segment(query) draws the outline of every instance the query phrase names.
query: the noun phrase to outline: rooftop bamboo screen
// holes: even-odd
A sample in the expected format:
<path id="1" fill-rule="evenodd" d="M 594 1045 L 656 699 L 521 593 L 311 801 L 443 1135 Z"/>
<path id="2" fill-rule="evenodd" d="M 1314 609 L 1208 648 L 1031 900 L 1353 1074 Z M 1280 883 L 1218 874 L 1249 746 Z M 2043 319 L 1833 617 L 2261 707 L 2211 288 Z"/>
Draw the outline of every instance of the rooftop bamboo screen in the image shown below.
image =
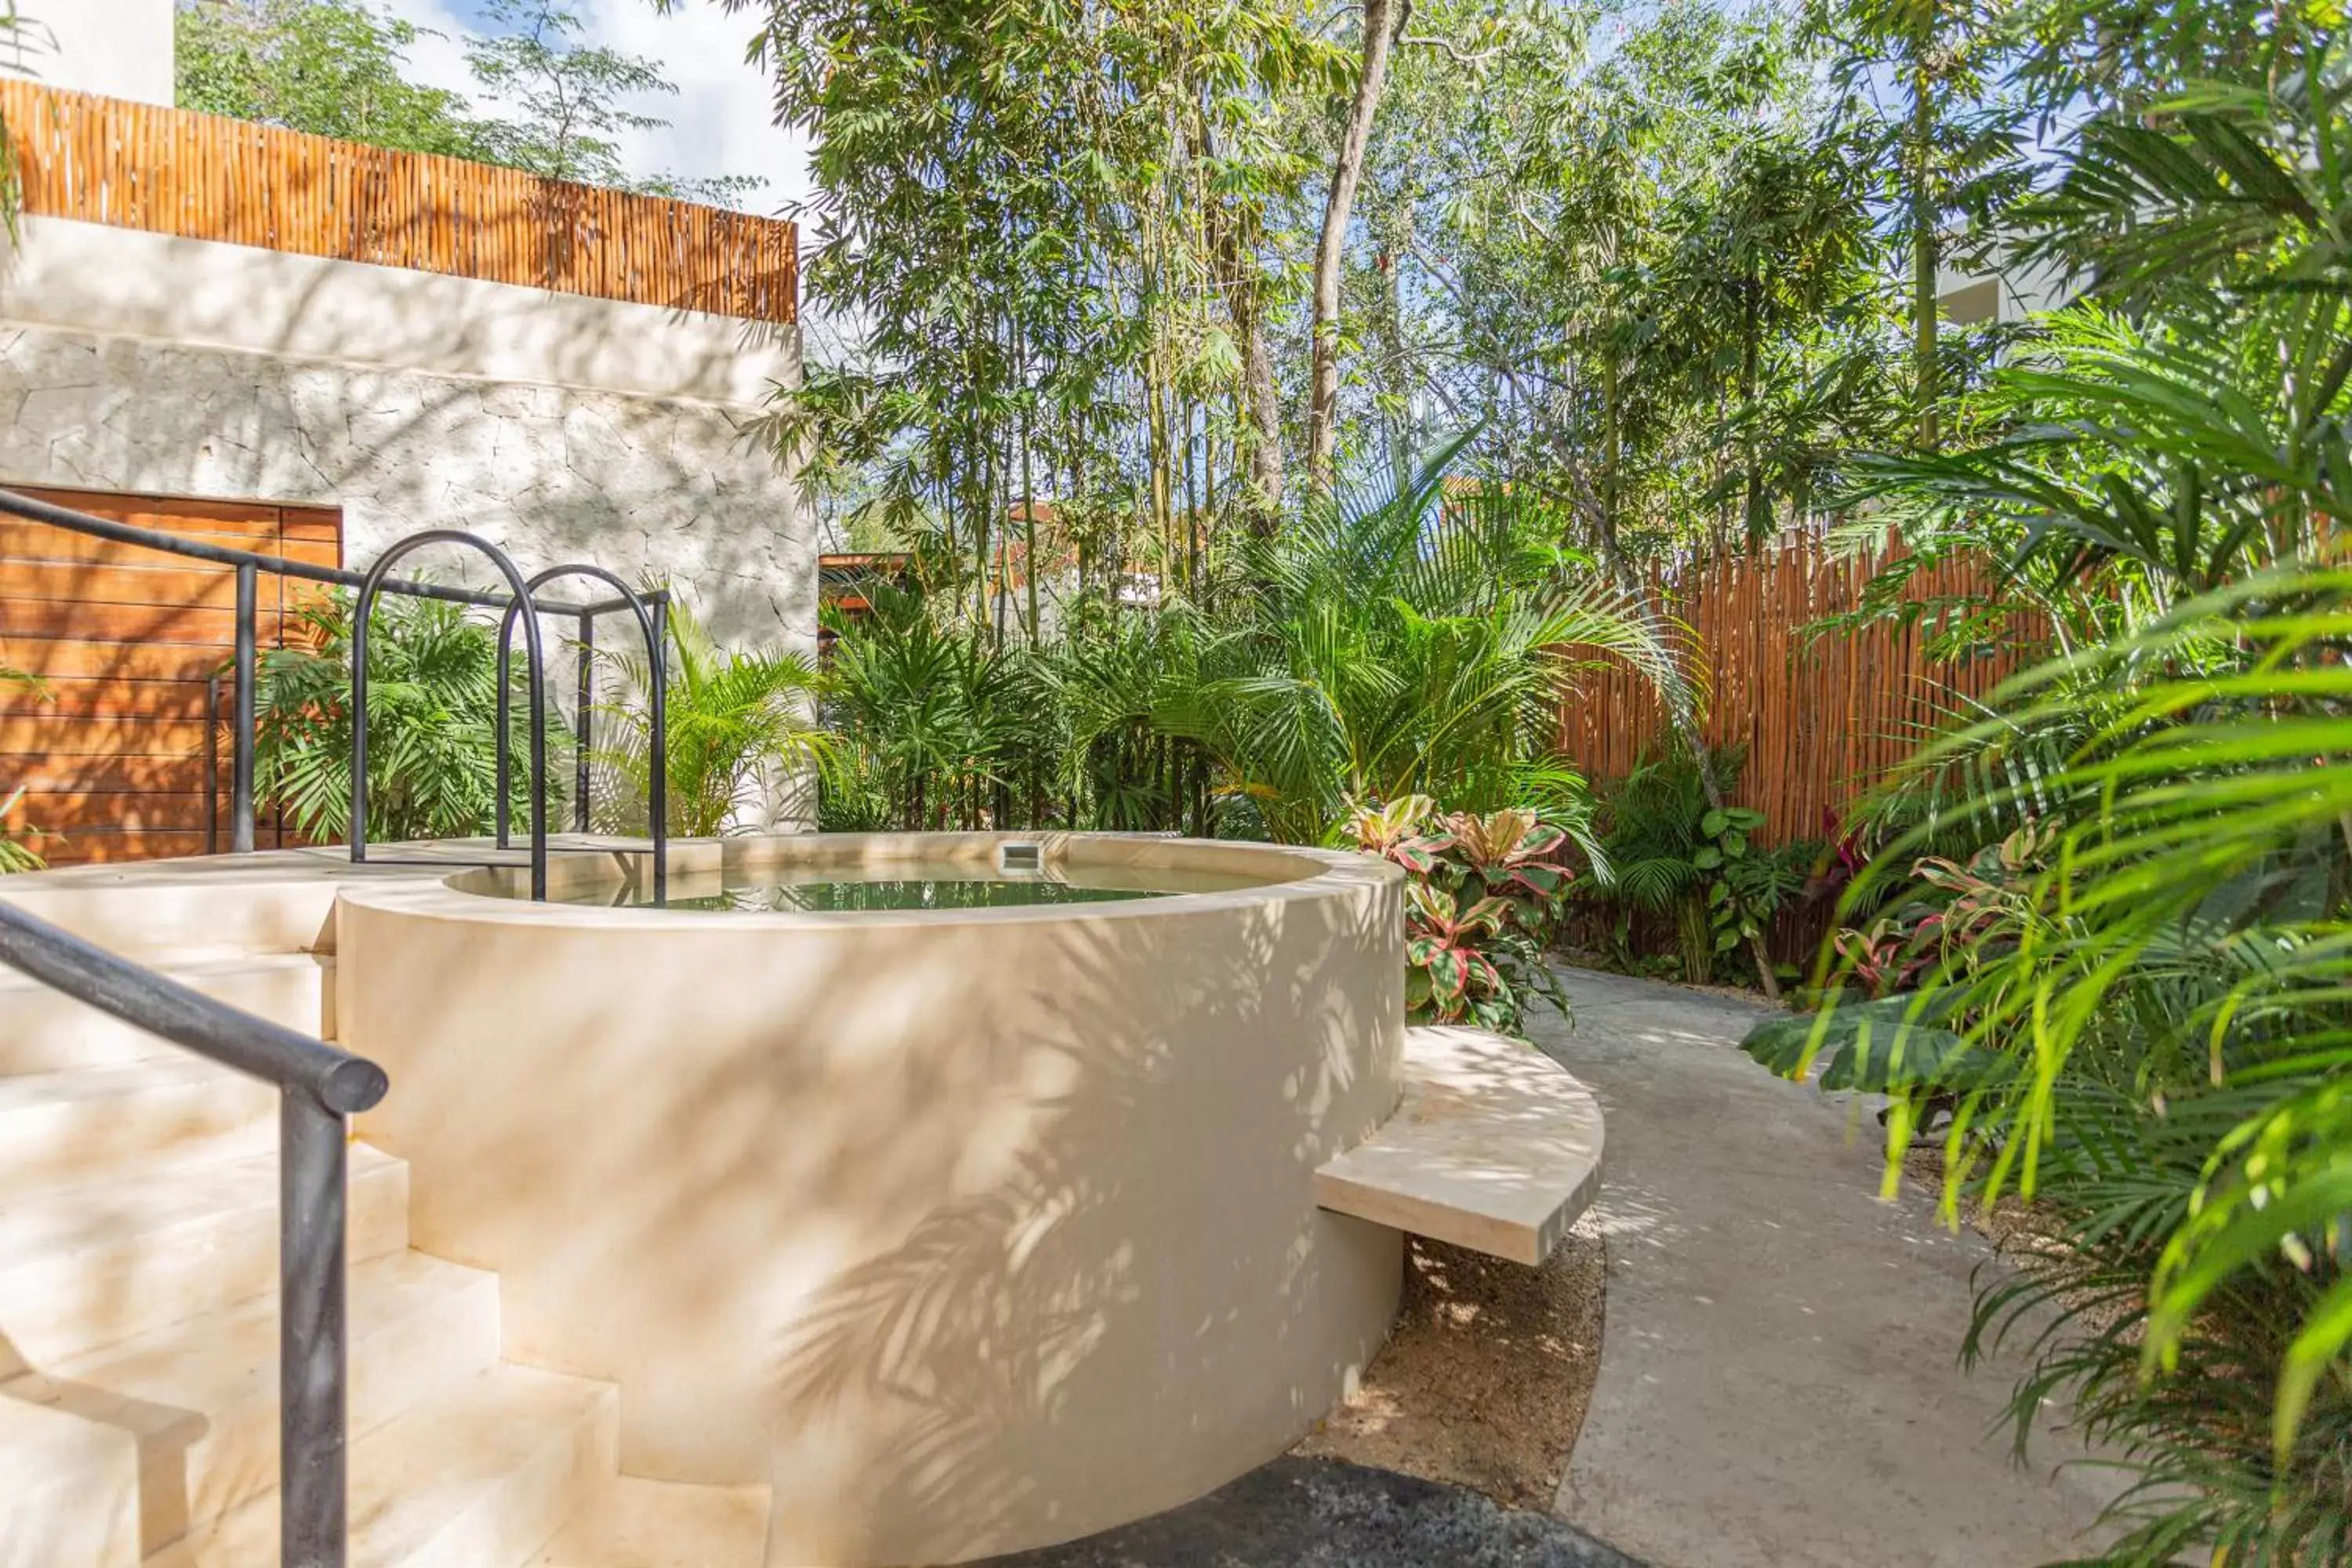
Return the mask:
<path id="1" fill-rule="evenodd" d="M 2008 616 L 2008 634 L 1968 658 L 1947 661 L 1928 657 L 1939 603 L 1998 598 L 1991 574 L 1981 562 L 1946 561 L 1915 573 L 1905 595 L 1929 611 L 1907 626 L 1878 621 L 1859 631 L 1809 635 L 1806 627 L 1859 607 L 1863 585 L 1893 558 L 1879 552 L 1857 559 L 1832 557 L 1815 541 L 1759 556 L 1698 563 L 1653 579 L 1701 651 L 1708 684 L 1702 732 L 1712 746 L 1744 745 L 1748 753 L 1735 801 L 1765 812 L 1769 840 L 1836 837 L 1853 803 L 1913 751 L 1926 730 L 1946 719 L 1965 699 L 1983 697 L 2032 661 L 2039 623 L 2022 612 Z M 1660 744 L 1664 714 L 1648 683 L 1621 668 L 1582 674 L 1562 712 L 1561 748 L 1595 782 L 1619 778 Z"/>
<path id="2" fill-rule="evenodd" d="M 797 248 L 793 224 L 673 200 L 565 183 L 453 158 L 403 153 L 214 116 L 0 79 L 0 114 L 13 146 L 27 213 L 343 260 L 364 262 L 766 321 L 789 322 L 795 319 Z"/>

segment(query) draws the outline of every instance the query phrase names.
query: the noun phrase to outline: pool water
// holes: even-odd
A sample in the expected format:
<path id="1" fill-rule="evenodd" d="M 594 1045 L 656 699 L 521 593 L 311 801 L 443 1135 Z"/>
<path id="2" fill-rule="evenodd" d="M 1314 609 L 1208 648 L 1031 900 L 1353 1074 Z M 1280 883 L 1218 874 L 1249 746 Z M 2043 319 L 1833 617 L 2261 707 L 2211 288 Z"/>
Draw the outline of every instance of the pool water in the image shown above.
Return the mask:
<path id="1" fill-rule="evenodd" d="M 766 868 L 731 875 L 714 888 L 709 877 L 674 880 L 666 907 L 673 910 L 743 912 L 843 912 L 1015 908 L 1123 901 L 1190 893 L 1234 890 L 1264 884 L 1262 878 L 1227 873 L 1117 867 L 1072 870 L 991 872 L 976 867 L 909 865 L 904 877 L 876 877 L 840 868 L 814 867 L 790 873 Z M 559 901 L 620 907 L 647 907 L 653 902 L 650 887 L 633 883 L 595 885 L 558 894 Z"/>

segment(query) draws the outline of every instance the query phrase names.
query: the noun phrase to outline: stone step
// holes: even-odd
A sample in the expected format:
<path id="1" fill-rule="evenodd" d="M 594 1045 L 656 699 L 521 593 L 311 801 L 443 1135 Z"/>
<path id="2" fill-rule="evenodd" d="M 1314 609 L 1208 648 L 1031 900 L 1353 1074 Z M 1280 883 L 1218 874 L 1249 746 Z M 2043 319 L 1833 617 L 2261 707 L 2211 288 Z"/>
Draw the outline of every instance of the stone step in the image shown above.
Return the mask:
<path id="1" fill-rule="evenodd" d="M 136 1568 L 140 1553 L 140 1469 L 135 1444 L 129 1435 L 49 1406 L 0 1396 L 0 1563 L 9 1568 Z"/>
<path id="2" fill-rule="evenodd" d="M 265 1154 L 194 1166 L 161 1165 L 93 1184 L 31 1194 L 0 1193 L 0 1342 L 12 1346 L 20 1363 L 4 1371 L 46 1366 L 277 1289 L 278 1162 L 274 1149 Z M 362 1143 L 351 1147 L 347 1255 L 354 1263 L 406 1248 L 408 1173 L 404 1163 Z"/>
<path id="3" fill-rule="evenodd" d="M 706 1486 L 618 1476 L 600 1492 L 593 1503 L 567 1523 L 542 1554 L 534 1560 L 535 1568 L 762 1568 L 772 1494 L 765 1485 Z"/>
<path id="4" fill-rule="evenodd" d="M 183 1051 L 176 1056 L 0 1078 L 0 1192 L 19 1195 L 45 1188 L 96 1184 L 123 1172 L 263 1152 L 275 1146 L 278 1091 L 267 1084 Z"/>
<path id="5" fill-rule="evenodd" d="M 1368 1139 L 1318 1169 L 1315 1199 L 1323 1208 L 1529 1266 L 1542 1263 L 1598 1193 L 1603 1149 L 1602 1113 L 1589 1090 L 1548 1057 L 1526 1042 L 1464 1026 L 1408 1028 L 1402 1068 L 1405 1085 L 1397 1111 Z"/>
<path id="6" fill-rule="evenodd" d="M 225 855 L 130 864 L 82 866 L 10 877 L 1 898 L 92 942 L 147 962 L 193 947 L 214 945 L 251 952 L 287 952 L 330 944 L 333 900 L 348 863 L 333 851 L 295 851 L 244 856 Z"/>
<path id="7" fill-rule="evenodd" d="M 5 967 L 0 967 L 0 1075 L 39 1073 L 129 1061 L 186 1057 L 185 1050 Z M 303 952 L 255 954 L 215 952 L 199 956 L 183 954 L 160 963 L 163 973 L 196 990 L 310 1036 L 331 1038 L 332 958 Z"/>
<path id="8" fill-rule="evenodd" d="M 140 1466 L 141 1539 L 152 1548 L 207 1524 L 276 1485 L 278 1472 L 278 1312 L 275 1291 L 0 1384 L 0 1400 L 61 1409 L 132 1439 Z M 499 1296 L 495 1276 L 404 1250 L 362 1263 L 350 1271 L 350 1430 L 358 1436 L 457 1389 L 495 1366 L 499 1352 Z"/>
<path id="9" fill-rule="evenodd" d="M 349 1450 L 349 1568 L 520 1568 L 541 1552 L 568 1518 L 591 1505 L 598 1489 L 610 1484 L 616 1460 L 618 1391 L 614 1385 L 501 1363 L 450 1393 L 359 1437 Z M 269 1568 L 279 1561 L 279 1501 L 274 1489 L 149 1557 L 145 1568 Z"/>

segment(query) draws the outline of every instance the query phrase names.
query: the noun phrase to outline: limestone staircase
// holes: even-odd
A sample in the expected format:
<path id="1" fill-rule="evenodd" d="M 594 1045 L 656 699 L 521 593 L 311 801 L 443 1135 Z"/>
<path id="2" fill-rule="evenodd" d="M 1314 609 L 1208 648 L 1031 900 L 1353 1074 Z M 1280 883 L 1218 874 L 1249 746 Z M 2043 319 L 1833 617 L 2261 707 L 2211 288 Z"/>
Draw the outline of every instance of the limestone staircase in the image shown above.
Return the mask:
<path id="1" fill-rule="evenodd" d="M 277 1093 L 0 968 L 0 1568 L 276 1568 L 278 1562 Z M 753 1568 L 763 1561 L 767 1489 L 687 1486 L 625 1478 L 616 1471 L 618 1388 L 503 1361 L 497 1278 L 409 1248 L 407 1166 L 360 1143 L 349 1169 L 351 1563 L 357 1568 Z M 64 900 L 35 910 L 226 1002 L 331 1039 L 332 956 L 302 949 L 323 928 L 315 887 L 305 907 L 216 888 L 207 896 Z"/>

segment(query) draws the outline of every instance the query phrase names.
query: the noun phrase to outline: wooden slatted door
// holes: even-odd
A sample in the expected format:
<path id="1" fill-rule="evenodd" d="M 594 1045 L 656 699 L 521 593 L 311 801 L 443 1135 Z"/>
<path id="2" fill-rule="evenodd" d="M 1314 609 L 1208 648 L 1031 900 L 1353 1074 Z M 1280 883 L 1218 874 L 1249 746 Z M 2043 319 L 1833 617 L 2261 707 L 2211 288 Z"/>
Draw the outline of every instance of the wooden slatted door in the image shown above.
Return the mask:
<path id="1" fill-rule="evenodd" d="M 227 721 L 235 629 L 235 569 L 0 516 L 0 663 L 40 679 L 39 690 L 15 680 L 0 686 L 0 797 L 24 785 L 9 826 L 37 830 L 31 845 L 53 865 L 198 854 L 208 849 L 208 811 L 221 848 L 227 847 L 227 743 L 218 736 L 212 792 L 206 774 L 207 678 L 222 675 L 219 721 Z M 58 504 L 170 534 L 321 565 L 341 564 L 341 522 L 339 509 L 174 500 L 44 489 L 25 491 Z M 263 649 L 283 641 L 289 607 L 323 589 L 264 572 L 257 576 L 257 637 Z"/>

